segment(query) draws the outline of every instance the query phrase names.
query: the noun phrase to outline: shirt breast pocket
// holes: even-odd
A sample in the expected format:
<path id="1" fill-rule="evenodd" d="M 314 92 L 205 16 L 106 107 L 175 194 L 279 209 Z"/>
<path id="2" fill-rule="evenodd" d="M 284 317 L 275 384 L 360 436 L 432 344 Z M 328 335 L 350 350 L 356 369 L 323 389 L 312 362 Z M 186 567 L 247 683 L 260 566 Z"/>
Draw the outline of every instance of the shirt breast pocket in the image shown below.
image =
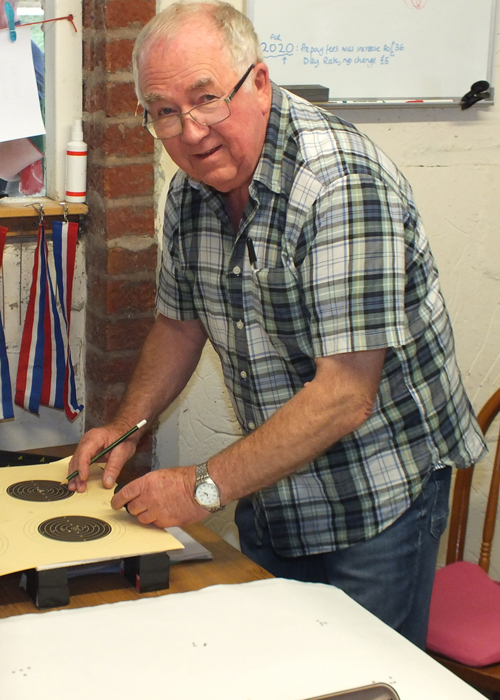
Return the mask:
<path id="1" fill-rule="evenodd" d="M 255 270 L 254 277 L 256 285 L 256 320 L 262 327 L 277 350 L 291 357 L 301 354 L 312 355 L 310 332 L 310 315 L 305 305 L 304 295 L 296 274 L 290 268 L 266 268 Z"/>

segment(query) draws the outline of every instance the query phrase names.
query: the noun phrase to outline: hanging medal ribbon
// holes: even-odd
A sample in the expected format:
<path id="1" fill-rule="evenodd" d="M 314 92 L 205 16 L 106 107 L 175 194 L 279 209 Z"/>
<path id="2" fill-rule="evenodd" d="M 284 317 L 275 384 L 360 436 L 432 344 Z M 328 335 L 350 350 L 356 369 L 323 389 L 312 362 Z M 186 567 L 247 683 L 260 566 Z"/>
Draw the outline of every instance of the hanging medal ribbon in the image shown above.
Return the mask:
<path id="1" fill-rule="evenodd" d="M 5 336 L 1 316 L 0 317 L 0 419 L 9 419 L 14 417 L 14 411 L 13 407 L 11 383 Z M 8 229 L 4 227 L 0 226 L 0 269 L 2 265 L 3 253 Z M 2 292 L 5 296 L 5 285 Z"/>
<path id="2" fill-rule="evenodd" d="M 38 415 L 40 405 L 63 409 L 69 419 L 73 420 L 82 409 L 76 398 L 76 387 L 69 343 L 70 312 L 78 226 L 73 223 L 54 222 L 53 229 L 54 264 L 56 277 L 56 289 L 52 282 L 48 262 L 48 251 L 43 221 L 40 221 L 32 282 L 21 347 L 17 379 L 15 403 Z"/>
<path id="3" fill-rule="evenodd" d="M 78 224 L 74 222 L 66 222 L 54 221 L 52 230 L 54 263 L 56 279 L 57 296 L 59 300 L 59 306 L 53 308 L 54 325 L 61 328 L 60 334 L 64 347 L 58 345 L 57 352 L 60 367 L 64 367 L 63 371 L 59 370 L 56 395 L 53 401 L 62 402 L 67 418 L 73 420 L 84 407 L 78 403 L 76 393 L 76 384 L 69 343 L 71 314 L 71 309 L 78 229 Z M 43 405 L 56 405 L 53 403 L 46 403 L 42 400 Z M 54 301 L 56 296 L 51 292 Z"/>
<path id="4" fill-rule="evenodd" d="M 37 245 L 34 262 L 32 282 L 21 344 L 16 385 L 15 403 L 33 413 L 38 414 L 43 380 L 45 333 L 44 322 L 46 306 L 47 288 L 47 264 L 48 254 L 43 221 L 39 224 Z"/>

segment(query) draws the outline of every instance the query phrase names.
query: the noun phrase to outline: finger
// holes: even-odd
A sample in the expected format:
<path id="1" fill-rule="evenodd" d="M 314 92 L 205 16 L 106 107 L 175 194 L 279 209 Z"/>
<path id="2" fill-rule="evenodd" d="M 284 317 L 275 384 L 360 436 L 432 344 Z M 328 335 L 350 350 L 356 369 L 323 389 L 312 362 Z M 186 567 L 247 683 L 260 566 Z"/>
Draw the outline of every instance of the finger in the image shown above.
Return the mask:
<path id="1" fill-rule="evenodd" d="M 118 510 L 127 505 L 127 511 L 132 512 L 130 509 L 132 507 L 131 502 L 139 497 L 141 493 L 141 489 L 138 478 L 120 489 L 117 489 L 116 492 L 111 500 L 111 505 L 113 509 Z M 136 512 L 141 512 L 140 509 Z"/>
<path id="2" fill-rule="evenodd" d="M 105 488 L 112 488 L 115 484 L 124 464 L 135 454 L 135 447 L 134 443 L 127 441 L 115 447 L 112 451 L 108 453 L 106 464 L 102 477 Z"/>
<path id="3" fill-rule="evenodd" d="M 141 524 L 145 524 L 146 525 L 153 523 L 156 519 L 150 514 L 148 510 L 146 510 L 136 516 L 138 517 L 137 518 Z"/>
<path id="4" fill-rule="evenodd" d="M 86 484 L 86 480 L 82 478 L 80 474 L 78 474 L 71 478 L 67 483 L 67 487 L 69 491 L 82 493 L 86 491 L 87 486 Z M 71 470 L 73 471 L 69 470 L 68 476 L 74 473 L 75 469 Z"/>
<path id="5" fill-rule="evenodd" d="M 72 492 L 84 492 L 81 490 L 85 490 L 86 487 L 85 482 L 79 480 L 78 477 L 76 477 L 67 482 L 67 486 L 68 490 Z"/>
<path id="6" fill-rule="evenodd" d="M 80 493 L 84 493 L 87 489 L 87 482 L 78 477 L 74 477 L 76 478 L 70 481 L 69 484 L 74 483 L 76 492 Z"/>
<path id="7" fill-rule="evenodd" d="M 136 516 L 147 509 L 146 505 L 141 504 L 139 498 L 133 499 L 125 503 L 124 507 L 129 514 Z M 125 484 L 120 484 L 115 486 L 114 493 L 115 495 L 124 488 Z"/>
<path id="8" fill-rule="evenodd" d="M 81 490 L 81 489 L 85 490 L 85 481 L 87 480 L 89 472 L 89 465 L 87 464 L 85 459 L 81 459 L 75 454 L 70 461 L 68 467 L 68 477 L 71 476 L 73 477 L 67 481 L 68 489 L 71 491 Z M 77 476 L 73 476 L 76 470 Z"/>
<path id="9" fill-rule="evenodd" d="M 76 470 L 79 474 L 68 482 L 68 488 L 73 491 L 76 490 L 80 492 L 85 491 L 86 487 L 85 483 L 89 476 L 90 470 L 90 461 L 97 452 L 104 447 L 103 439 L 97 435 L 97 431 L 91 432 L 83 436 L 76 450 L 69 463 L 68 470 L 68 475 L 73 474 Z"/>
<path id="10" fill-rule="evenodd" d="M 138 517 L 147 511 L 147 505 L 139 498 L 130 500 L 125 506 L 126 510 L 133 516 Z"/>
<path id="11" fill-rule="evenodd" d="M 126 484 L 118 484 L 115 487 L 114 492 L 115 496 L 125 485 Z M 125 504 L 125 508 L 129 513 L 128 503 Z"/>

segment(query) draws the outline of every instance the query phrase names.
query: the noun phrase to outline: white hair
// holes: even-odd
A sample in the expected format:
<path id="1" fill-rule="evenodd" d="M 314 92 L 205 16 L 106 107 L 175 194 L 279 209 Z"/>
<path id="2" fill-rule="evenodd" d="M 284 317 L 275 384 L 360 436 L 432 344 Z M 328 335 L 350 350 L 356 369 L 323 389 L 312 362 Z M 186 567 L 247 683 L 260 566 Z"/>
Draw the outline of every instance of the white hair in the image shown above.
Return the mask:
<path id="1" fill-rule="evenodd" d="M 248 17 L 228 3 L 217 0 L 205 0 L 201 1 L 179 0 L 155 16 L 143 27 L 136 40 L 133 52 L 133 70 L 136 93 L 140 102 L 144 105 L 143 96 L 139 87 L 139 70 L 142 59 L 154 44 L 171 40 L 195 17 L 206 17 L 212 22 L 214 27 L 220 34 L 223 47 L 227 50 L 232 66 L 237 71 L 250 65 L 264 61 L 263 52 L 254 28 Z"/>

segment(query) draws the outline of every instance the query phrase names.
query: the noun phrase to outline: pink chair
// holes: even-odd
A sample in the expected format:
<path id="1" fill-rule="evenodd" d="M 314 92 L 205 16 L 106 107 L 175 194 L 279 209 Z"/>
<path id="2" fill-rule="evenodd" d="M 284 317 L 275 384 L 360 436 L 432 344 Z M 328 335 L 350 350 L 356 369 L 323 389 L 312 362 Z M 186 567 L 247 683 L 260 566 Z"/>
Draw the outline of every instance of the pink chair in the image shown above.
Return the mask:
<path id="1" fill-rule="evenodd" d="M 467 469 L 457 471 L 453 495 L 447 553 L 446 566 L 437 571 L 431 603 L 427 650 L 438 661 L 479 690 L 488 691 L 490 698 L 500 699 L 500 585 L 491 579 L 488 574 L 498 501 L 500 478 L 500 436 L 497 445 L 485 516 L 482 541 L 478 564 L 463 561 L 463 557 L 471 487 L 474 465 Z M 477 416 L 484 435 L 500 411 L 500 388 L 488 401 Z"/>

